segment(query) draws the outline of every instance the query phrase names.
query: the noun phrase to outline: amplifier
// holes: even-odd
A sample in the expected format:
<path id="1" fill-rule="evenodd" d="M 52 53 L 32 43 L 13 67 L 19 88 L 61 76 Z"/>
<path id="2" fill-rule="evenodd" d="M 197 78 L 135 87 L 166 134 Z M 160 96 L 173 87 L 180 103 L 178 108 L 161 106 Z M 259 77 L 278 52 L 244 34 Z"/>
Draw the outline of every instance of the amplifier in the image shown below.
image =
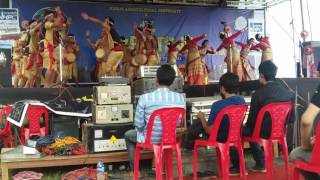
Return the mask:
<path id="1" fill-rule="evenodd" d="M 82 143 L 85 147 L 88 152 L 91 153 L 103 152 L 118 151 L 123 151 L 127 149 L 124 137 L 125 132 L 128 130 L 133 129 L 133 125 L 132 123 L 120 124 L 96 125 L 91 123 L 89 124 L 83 124 L 82 127 Z"/>
<path id="2" fill-rule="evenodd" d="M 138 80 L 134 81 L 134 89 L 135 95 L 140 95 L 146 93 L 148 93 L 154 91 L 157 87 L 156 82 L 156 78 L 142 78 L 140 79 L 136 79 Z M 183 92 L 183 86 L 184 82 L 182 78 L 178 77 L 176 77 L 173 83 L 170 87 L 170 90 L 177 92 Z"/>
<path id="3" fill-rule="evenodd" d="M 96 104 L 102 105 L 109 104 L 130 104 L 131 102 L 131 86 L 125 85 L 123 86 L 95 86 L 93 89 L 93 93 Z"/>
<path id="4" fill-rule="evenodd" d="M 152 77 L 156 77 L 156 75 L 157 69 L 161 66 L 143 66 L 143 65 L 139 67 L 137 74 L 137 78 Z M 176 76 L 178 76 L 177 65 L 172 65 L 172 66 L 174 69 L 176 73 Z"/>
<path id="5" fill-rule="evenodd" d="M 124 123 L 133 122 L 133 106 L 132 104 L 128 104 L 108 105 L 99 105 L 93 104 L 93 109 L 92 114 L 93 120 L 95 123 L 96 124 L 105 124 L 120 123 Z"/>
<path id="6" fill-rule="evenodd" d="M 121 76 L 101 76 L 101 78 L 100 76 L 98 80 L 99 82 L 99 83 L 107 85 L 111 84 L 116 85 L 125 85 L 129 84 L 129 79 Z"/>

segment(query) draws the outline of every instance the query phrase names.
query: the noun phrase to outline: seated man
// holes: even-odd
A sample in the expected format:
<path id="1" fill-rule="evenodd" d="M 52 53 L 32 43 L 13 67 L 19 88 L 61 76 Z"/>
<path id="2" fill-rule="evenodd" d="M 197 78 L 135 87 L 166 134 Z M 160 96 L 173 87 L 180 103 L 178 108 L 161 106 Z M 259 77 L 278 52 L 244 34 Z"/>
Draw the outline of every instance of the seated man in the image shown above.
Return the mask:
<path id="1" fill-rule="evenodd" d="M 301 147 L 299 147 L 293 150 L 290 154 L 290 160 L 293 162 L 298 159 L 300 159 L 306 161 L 310 161 L 310 157 L 312 149 L 312 147 L 314 143 L 314 137 L 312 134 L 313 124 L 315 128 L 317 126 L 315 120 L 317 116 L 320 112 L 320 84 L 319 84 L 317 89 L 314 94 L 311 101 L 306 110 L 303 114 L 301 120 Z M 320 178 L 319 174 L 303 171 L 302 170 L 302 174 L 306 180 L 319 180 Z"/>
<path id="2" fill-rule="evenodd" d="M 156 80 L 158 87 L 155 91 L 140 96 L 139 100 L 137 104 L 134 122 L 135 129 L 130 130 L 125 133 L 125 138 L 127 147 L 130 166 L 130 170 L 133 171 L 134 167 L 134 161 L 135 143 L 144 143 L 146 136 L 146 131 L 148 123 L 149 118 L 153 111 L 157 110 L 161 108 L 170 107 L 181 107 L 185 108 L 186 103 L 183 95 L 169 90 L 169 87 L 173 82 L 175 78 L 175 70 L 169 65 L 163 65 L 157 69 Z M 162 135 L 162 129 L 160 120 L 156 119 L 153 126 L 152 135 L 151 140 L 153 144 L 160 144 Z"/>
<path id="3" fill-rule="evenodd" d="M 202 111 L 198 113 L 198 120 L 194 120 L 188 130 L 184 137 L 184 147 L 188 149 L 193 149 L 195 140 L 201 137 L 208 137 L 210 133 L 214 123 L 216 117 L 219 112 L 224 108 L 231 105 L 236 105 L 245 104 L 245 100 L 241 97 L 236 95 L 237 90 L 239 82 L 238 76 L 229 72 L 222 75 L 219 81 L 220 93 L 223 99 L 213 103 L 211 109 L 208 121 L 205 119 L 205 115 Z M 229 121 L 227 117 L 221 121 L 217 138 L 217 141 L 222 142 L 226 142 L 228 134 L 229 126 Z"/>
<path id="4" fill-rule="evenodd" d="M 247 121 L 242 130 L 242 136 L 249 137 L 252 135 L 254 129 L 257 116 L 260 109 L 265 105 L 269 103 L 276 102 L 283 102 L 294 101 L 294 94 L 279 84 L 281 83 L 276 82 L 276 78 L 277 68 L 275 64 L 271 61 L 265 61 L 260 64 L 259 69 L 259 80 L 262 85 L 263 86 L 259 89 L 252 95 L 249 115 Z M 252 171 L 257 172 L 266 172 L 264 154 L 260 145 L 255 143 L 250 143 L 251 150 L 254 159 L 256 163 L 252 170 Z M 271 131 L 271 122 L 270 115 L 266 114 L 262 123 L 261 134 L 259 135 L 263 138 L 269 138 Z M 239 161 L 237 151 L 233 150 L 230 153 L 231 159 L 233 166 L 230 170 L 230 175 L 237 175 L 239 172 Z"/>

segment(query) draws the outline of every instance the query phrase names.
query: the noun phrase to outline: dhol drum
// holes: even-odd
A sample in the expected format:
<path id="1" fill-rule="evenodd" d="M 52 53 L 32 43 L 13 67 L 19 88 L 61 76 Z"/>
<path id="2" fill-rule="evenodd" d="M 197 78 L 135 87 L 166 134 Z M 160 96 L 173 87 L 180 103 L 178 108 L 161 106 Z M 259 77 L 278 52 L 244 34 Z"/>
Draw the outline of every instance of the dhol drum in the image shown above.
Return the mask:
<path id="1" fill-rule="evenodd" d="M 106 55 L 106 53 L 104 49 L 100 48 L 99 47 L 96 51 L 95 56 L 96 54 L 97 59 L 103 59 Z"/>
<path id="2" fill-rule="evenodd" d="M 66 60 L 70 63 L 72 63 L 76 61 L 76 55 L 73 53 L 67 53 L 65 56 Z"/>

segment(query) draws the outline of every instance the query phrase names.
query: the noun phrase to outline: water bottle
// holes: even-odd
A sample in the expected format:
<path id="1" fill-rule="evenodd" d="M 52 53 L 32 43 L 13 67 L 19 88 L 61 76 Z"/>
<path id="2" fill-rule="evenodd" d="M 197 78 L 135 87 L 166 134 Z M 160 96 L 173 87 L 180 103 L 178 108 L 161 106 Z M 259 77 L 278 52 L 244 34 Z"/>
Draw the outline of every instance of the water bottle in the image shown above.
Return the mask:
<path id="1" fill-rule="evenodd" d="M 102 161 L 98 161 L 96 169 L 97 176 L 97 180 L 105 180 L 105 176 L 104 173 L 105 167 L 103 162 Z"/>

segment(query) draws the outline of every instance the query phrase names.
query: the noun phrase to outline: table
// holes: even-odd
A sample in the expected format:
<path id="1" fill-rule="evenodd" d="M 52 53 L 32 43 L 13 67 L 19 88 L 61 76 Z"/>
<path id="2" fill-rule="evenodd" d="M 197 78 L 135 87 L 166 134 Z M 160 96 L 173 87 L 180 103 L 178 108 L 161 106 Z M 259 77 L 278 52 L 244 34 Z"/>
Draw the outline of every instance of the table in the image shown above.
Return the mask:
<path id="1" fill-rule="evenodd" d="M 124 152 L 110 152 L 106 153 L 88 154 L 84 155 L 62 156 L 46 156 L 42 158 L 24 159 L 7 159 L 1 160 L 2 178 L 4 180 L 9 180 L 9 169 L 31 168 L 44 167 L 66 166 L 73 165 L 79 165 L 96 164 L 100 160 L 105 163 L 120 162 L 128 161 L 128 156 L 126 151 Z M 153 159 L 153 151 L 141 151 L 140 159 Z M 5 152 L 11 149 L 6 148 L 5 147 L 1 152 Z"/>

